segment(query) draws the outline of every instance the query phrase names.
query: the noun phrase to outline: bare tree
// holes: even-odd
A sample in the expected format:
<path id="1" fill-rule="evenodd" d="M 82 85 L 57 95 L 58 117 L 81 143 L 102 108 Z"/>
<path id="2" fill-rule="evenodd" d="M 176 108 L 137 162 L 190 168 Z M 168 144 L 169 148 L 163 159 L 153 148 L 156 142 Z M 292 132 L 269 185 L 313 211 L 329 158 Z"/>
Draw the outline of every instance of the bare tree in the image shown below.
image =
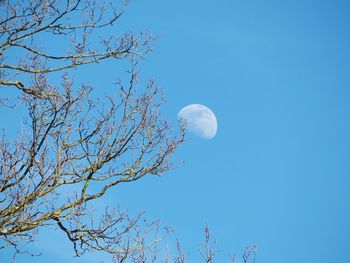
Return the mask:
<path id="1" fill-rule="evenodd" d="M 203 262 L 207 263 L 211 263 L 215 262 L 215 257 L 217 256 L 218 252 L 215 247 L 216 245 L 216 241 L 212 236 L 211 232 L 208 226 L 206 225 L 204 229 L 205 238 L 204 239 L 204 244 L 203 244 L 199 247 L 199 251 L 202 258 Z M 242 254 L 241 259 L 242 260 L 238 261 L 236 256 L 235 255 L 231 257 L 231 262 L 234 263 L 242 262 L 243 263 L 255 263 L 256 257 L 257 248 L 254 244 L 250 246 L 246 246 Z M 186 261 L 180 261 L 181 263 Z"/>
<path id="2" fill-rule="evenodd" d="M 118 7 L 99 0 L 31 0 L 23 1 L 7 0 L 0 5 L 0 90 L 16 88 L 19 92 L 15 102 L 1 95 L 2 107 L 12 107 L 14 112 L 20 112 L 17 106 L 25 107 L 25 116 L 19 138 L 13 138 L 4 132 L 0 140 L 0 248 L 12 246 L 18 254 L 23 251 L 23 244 L 33 241 L 38 229 L 52 225 L 63 231 L 73 246 L 76 256 L 92 250 L 113 253 L 119 262 L 124 262 L 126 258 L 140 257 L 158 238 L 147 239 L 147 235 L 154 224 L 144 223 L 138 218 L 131 219 L 127 212 L 107 208 L 99 220 L 92 216 L 91 202 L 105 195 L 109 189 L 123 183 L 133 182 L 148 174 L 159 175 L 172 168 L 169 157 L 183 140 L 183 128 L 176 137 L 166 121 L 160 117 L 159 110 L 163 100 L 159 89 L 152 80 L 140 88 L 138 77 L 137 60 L 151 50 L 153 38 L 147 34 L 126 33 L 118 36 L 110 33 L 124 12 L 125 3 Z M 87 84 L 74 82 L 74 73 L 83 65 L 101 62 L 106 59 L 117 61 L 123 59 L 130 62 L 129 78 L 126 82 L 118 81 L 114 95 L 107 96 L 103 103 L 91 97 L 92 88 Z M 49 46 L 54 41 L 61 43 L 59 49 Z"/>
<path id="3" fill-rule="evenodd" d="M 126 211 L 107 207 L 97 217 L 94 213 L 93 201 L 102 197 L 118 185 L 136 181 L 147 175 L 160 175 L 172 168 L 169 157 L 183 141 L 184 129 L 180 126 L 178 132 L 174 132 L 165 120 L 161 117 L 159 108 L 163 102 L 161 91 L 152 80 L 141 85 L 139 80 L 138 61 L 152 49 L 153 37 L 145 32 L 116 34 L 115 26 L 122 16 L 127 3 L 122 1 L 118 6 L 97 0 L 0 0 L 0 107 L 11 109 L 19 125 L 18 136 L 12 136 L 4 130 L 0 139 L 0 250 L 12 247 L 16 253 L 29 252 L 24 245 L 34 241 L 39 229 L 52 226 L 63 232 L 72 246 L 77 256 L 89 251 L 102 251 L 112 254 L 115 262 L 186 262 L 186 256 L 178 241 L 176 245 L 177 256 L 171 256 L 157 245 L 164 234 L 158 222 L 146 222 L 141 214 L 133 219 Z M 97 64 L 107 60 L 116 62 L 125 61 L 130 65 L 126 79 L 118 80 L 112 93 L 103 99 L 93 98 L 93 89 L 88 80 L 75 79 L 77 72 L 90 64 Z M 202 253 L 204 263 L 214 262 L 216 252 L 213 248 L 208 227 L 205 227 L 205 244 Z M 255 262 L 255 250 L 248 247 L 241 258 L 246 263 L 253 254 Z M 14 99 L 3 94 L 16 94 Z M 60 48 L 54 47 L 52 43 L 59 43 Z"/>
<path id="4" fill-rule="evenodd" d="M 200 248 L 200 253 L 205 263 L 212 263 L 216 254 L 215 250 L 214 249 L 215 241 L 213 241 L 211 239 L 211 234 L 208 226 L 205 226 L 204 230 L 205 236 L 205 242 L 203 246 L 201 247 Z M 212 243 L 214 242 L 214 244 Z"/>

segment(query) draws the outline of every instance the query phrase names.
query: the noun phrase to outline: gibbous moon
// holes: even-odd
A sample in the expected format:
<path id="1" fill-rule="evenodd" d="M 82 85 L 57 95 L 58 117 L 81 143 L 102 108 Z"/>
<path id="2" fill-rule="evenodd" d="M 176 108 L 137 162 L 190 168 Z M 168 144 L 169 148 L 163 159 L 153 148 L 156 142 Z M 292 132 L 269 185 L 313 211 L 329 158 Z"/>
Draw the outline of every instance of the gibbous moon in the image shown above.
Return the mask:
<path id="1" fill-rule="evenodd" d="M 207 107 L 203 105 L 199 104 L 191 104 L 181 109 L 178 113 L 178 119 L 184 122 L 185 128 L 194 134 L 202 138 L 207 139 L 211 139 L 215 137 L 217 130 L 217 121 L 214 113 Z"/>

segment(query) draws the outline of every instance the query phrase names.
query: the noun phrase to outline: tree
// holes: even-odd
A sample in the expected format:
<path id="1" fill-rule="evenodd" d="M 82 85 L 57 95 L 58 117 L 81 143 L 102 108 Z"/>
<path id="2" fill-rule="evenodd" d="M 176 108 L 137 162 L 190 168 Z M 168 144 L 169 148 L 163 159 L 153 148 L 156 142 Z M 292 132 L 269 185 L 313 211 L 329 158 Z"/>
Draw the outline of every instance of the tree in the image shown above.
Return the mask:
<path id="1" fill-rule="evenodd" d="M 149 225 L 141 231 L 137 218 L 132 220 L 126 212 L 106 209 L 98 222 L 91 214 L 90 203 L 106 194 L 109 189 L 123 183 L 133 182 L 149 174 L 160 175 L 171 168 L 169 157 L 183 140 L 183 128 L 176 137 L 167 122 L 160 117 L 159 108 L 162 103 L 160 91 L 153 81 L 149 81 L 141 90 L 138 83 L 137 59 L 150 52 L 153 39 L 150 35 L 130 33 L 117 36 L 110 34 L 123 13 L 124 5 L 118 7 L 95 0 L 30 0 L 26 1 L 5 1 L 1 4 L 0 37 L 0 89 L 17 89 L 19 93 L 15 101 L 2 97 L 2 107 L 10 107 L 15 111 L 21 106 L 25 107 L 26 116 L 19 138 L 13 138 L 4 132 L 0 142 L 0 227 L 1 249 L 12 245 L 17 253 L 22 252 L 23 243 L 33 241 L 38 229 L 53 224 L 66 234 L 68 240 L 72 242 L 76 255 L 92 250 L 106 251 L 117 256 L 120 263 L 130 256 L 137 257 L 146 247 L 145 234 Z M 127 82 L 118 81 L 118 96 L 107 96 L 103 104 L 91 97 L 92 89 L 87 83 L 75 84 L 74 73 L 84 65 L 101 62 L 108 59 L 117 62 L 121 60 L 129 61 L 131 65 Z M 50 40 L 63 43 L 59 49 L 50 47 Z M 96 34 L 101 38 L 96 41 Z"/>
<path id="2" fill-rule="evenodd" d="M 139 81 L 138 60 L 151 50 L 154 37 L 143 32 L 114 35 L 115 26 L 124 12 L 127 3 L 121 2 L 119 7 L 96 0 L 2 0 L 0 6 L 0 107 L 11 109 L 18 117 L 19 136 L 12 136 L 4 130 L 0 139 L 0 251 L 10 246 L 18 253 L 27 252 L 25 244 L 33 242 L 39 229 L 53 225 L 65 234 L 77 256 L 89 251 L 102 251 L 112 254 L 117 262 L 172 262 L 185 263 L 185 254 L 177 243 L 177 255 L 171 257 L 166 253 L 161 254 L 158 246 L 159 226 L 157 222 L 145 222 L 141 215 L 131 219 L 127 211 L 106 207 L 100 217 L 92 216 L 93 201 L 106 195 L 110 189 L 122 184 L 136 181 L 147 175 L 160 175 L 172 168 L 170 156 L 184 140 L 184 127 L 180 124 L 179 131 L 175 133 L 166 121 L 161 117 L 159 108 L 163 102 L 160 90 L 151 79 L 143 87 Z M 113 93 L 102 100 L 94 98 L 94 91 L 88 80 L 75 79 L 76 73 L 87 65 L 101 63 L 106 60 L 118 63 L 125 61 L 130 65 L 127 80 L 118 80 Z M 213 262 L 215 255 L 207 226 L 205 232 L 205 243 L 201 251 L 204 262 Z M 248 247 L 243 254 L 242 260 L 246 263 L 253 255 L 255 260 L 255 247 Z M 60 43 L 60 49 L 53 48 L 52 42 Z M 16 94 L 14 100 L 3 94 Z"/>

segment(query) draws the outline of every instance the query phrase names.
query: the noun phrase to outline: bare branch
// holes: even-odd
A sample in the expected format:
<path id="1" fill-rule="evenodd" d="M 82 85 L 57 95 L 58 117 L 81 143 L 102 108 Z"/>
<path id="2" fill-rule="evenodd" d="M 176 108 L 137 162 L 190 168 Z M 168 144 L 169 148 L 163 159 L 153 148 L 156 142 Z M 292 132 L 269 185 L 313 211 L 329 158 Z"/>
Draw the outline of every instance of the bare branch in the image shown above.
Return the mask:
<path id="1" fill-rule="evenodd" d="M 153 38 L 148 34 L 123 33 L 118 36 L 103 29 L 113 26 L 122 16 L 125 6 L 118 7 L 95 0 L 52 0 L 42 1 L 30 0 L 24 1 L 7 1 L 5 6 L 0 6 L 0 88 L 15 88 L 19 91 L 18 104 L 25 106 L 26 110 L 19 137 L 14 139 L 4 133 L 0 141 L 0 238 L 3 242 L 0 247 L 13 246 L 17 254 L 24 243 L 33 241 L 38 228 L 54 225 L 66 234 L 77 256 L 92 250 L 104 251 L 129 257 L 149 248 L 145 242 L 133 243 L 130 235 L 140 239 L 142 230 L 138 230 L 139 218 L 133 219 L 126 213 L 106 211 L 99 221 L 91 217 L 93 201 L 107 194 L 110 189 L 124 183 L 136 181 L 147 175 L 160 175 L 172 168 L 169 157 L 183 140 L 183 129 L 176 135 L 158 113 L 162 100 L 160 90 L 152 80 L 143 86 L 138 83 L 137 59 L 150 51 Z M 84 65 L 101 62 L 108 59 L 118 61 L 125 59 L 131 62 L 130 77 L 125 84 L 120 80 L 115 92 L 104 98 L 103 102 L 91 96 L 92 88 L 86 84 L 75 84 L 70 69 L 77 69 Z M 52 50 L 50 41 L 61 41 L 63 48 Z M 51 80 L 60 78 L 62 82 Z"/>

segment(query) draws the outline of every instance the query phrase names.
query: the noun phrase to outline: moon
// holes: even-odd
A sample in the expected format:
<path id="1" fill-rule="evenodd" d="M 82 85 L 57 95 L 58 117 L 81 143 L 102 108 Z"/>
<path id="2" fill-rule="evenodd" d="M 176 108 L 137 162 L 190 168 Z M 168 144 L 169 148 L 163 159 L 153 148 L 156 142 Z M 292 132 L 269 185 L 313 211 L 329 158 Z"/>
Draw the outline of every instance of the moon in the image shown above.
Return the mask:
<path id="1" fill-rule="evenodd" d="M 177 116 L 179 120 L 184 122 L 185 128 L 195 135 L 205 139 L 211 139 L 215 137 L 217 130 L 217 120 L 215 114 L 207 107 L 203 105 L 199 104 L 191 104 L 184 107 L 179 111 Z"/>

